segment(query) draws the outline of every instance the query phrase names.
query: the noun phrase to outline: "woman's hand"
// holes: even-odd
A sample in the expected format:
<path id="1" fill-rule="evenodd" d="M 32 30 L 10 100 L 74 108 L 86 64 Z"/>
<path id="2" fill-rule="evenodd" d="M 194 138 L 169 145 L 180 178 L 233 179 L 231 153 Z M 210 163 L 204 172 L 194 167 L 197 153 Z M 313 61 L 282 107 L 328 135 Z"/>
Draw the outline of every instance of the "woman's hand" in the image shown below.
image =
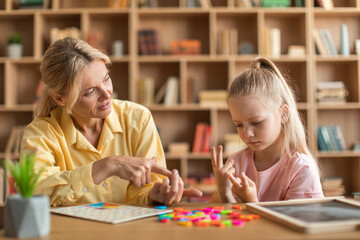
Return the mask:
<path id="1" fill-rule="evenodd" d="M 258 202 L 256 185 L 255 184 L 251 179 L 246 176 L 244 172 L 241 172 L 240 177 L 241 178 L 236 177 L 232 174 L 229 174 L 228 176 L 233 185 L 232 188 L 232 192 L 244 202 Z"/>
<path id="2" fill-rule="evenodd" d="M 219 194 L 221 198 L 222 202 L 235 202 L 235 200 L 233 196 L 232 195 L 231 189 L 232 185 L 231 181 L 229 179 L 228 175 L 231 174 L 231 175 L 235 173 L 234 163 L 234 159 L 229 159 L 224 165 L 223 162 L 223 148 L 220 144 L 218 147 L 218 151 L 216 152 L 215 146 L 211 148 L 211 159 L 213 171 L 215 176 Z"/>
<path id="3" fill-rule="evenodd" d="M 140 157 L 118 156 L 112 156 L 95 162 L 93 164 L 92 170 L 92 174 L 93 180 L 95 184 L 99 184 L 106 179 L 111 176 L 117 176 L 122 179 L 128 180 L 132 185 L 136 187 L 140 187 L 151 182 L 151 172 L 158 173 L 166 176 L 171 178 L 172 174 L 171 171 L 167 169 L 156 163 L 156 158 L 154 157 L 150 159 Z"/>
<path id="4" fill-rule="evenodd" d="M 202 196 L 202 192 L 196 189 L 184 189 L 184 184 L 177 170 L 173 169 L 171 178 L 165 178 L 162 183 L 156 182 L 152 188 L 149 193 L 149 201 L 152 203 L 162 203 L 168 205 L 175 203 L 179 203 L 183 197 L 188 196 L 193 196 L 200 197 Z"/>

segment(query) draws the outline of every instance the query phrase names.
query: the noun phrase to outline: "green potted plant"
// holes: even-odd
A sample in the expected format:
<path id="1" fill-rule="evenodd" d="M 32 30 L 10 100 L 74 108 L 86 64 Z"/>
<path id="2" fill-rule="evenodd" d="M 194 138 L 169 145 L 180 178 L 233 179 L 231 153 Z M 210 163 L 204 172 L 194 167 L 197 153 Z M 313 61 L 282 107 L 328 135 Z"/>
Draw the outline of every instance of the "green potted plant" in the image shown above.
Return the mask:
<path id="1" fill-rule="evenodd" d="M 34 153 L 22 155 L 21 161 L 14 163 L 9 160 L 5 160 L 5 167 L 8 169 L 14 180 L 18 194 L 8 196 L 6 200 L 4 214 L 4 230 L 5 236 L 21 238 L 32 237 L 40 237 L 48 234 L 50 229 L 50 221 L 49 200 L 48 196 L 40 195 L 33 195 L 36 186 L 39 178 L 43 170 L 36 172 L 35 169 L 35 155 Z"/>
<path id="2" fill-rule="evenodd" d="M 11 58 L 21 58 L 23 49 L 22 46 L 22 38 L 20 34 L 16 33 L 10 35 L 8 41 L 7 52 L 7 56 Z"/>

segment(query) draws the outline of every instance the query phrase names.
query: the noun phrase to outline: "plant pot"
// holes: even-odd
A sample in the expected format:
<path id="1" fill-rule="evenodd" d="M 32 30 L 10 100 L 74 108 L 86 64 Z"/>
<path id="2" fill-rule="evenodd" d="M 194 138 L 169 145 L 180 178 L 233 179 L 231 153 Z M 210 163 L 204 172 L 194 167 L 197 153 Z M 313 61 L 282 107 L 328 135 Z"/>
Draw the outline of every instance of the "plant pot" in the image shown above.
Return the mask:
<path id="1" fill-rule="evenodd" d="M 21 58 L 22 56 L 22 44 L 18 44 L 12 43 L 13 44 L 8 44 L 7 51 L 7 56 L 10 58 Z"/>
<path id="2" fill-rule="evenodd" d="M 6 201 L 4 213 L 4 228 L 5 236 L 10 237 L 24 238 L 31 237 L 40 237 L 48 234 L 50 230 L 50 221 L 49 200 L 48 196 L 40 195 L 34 196 L 30 198 L 23 198 L 20 194 L 16 194 L 8 197 Z"/>

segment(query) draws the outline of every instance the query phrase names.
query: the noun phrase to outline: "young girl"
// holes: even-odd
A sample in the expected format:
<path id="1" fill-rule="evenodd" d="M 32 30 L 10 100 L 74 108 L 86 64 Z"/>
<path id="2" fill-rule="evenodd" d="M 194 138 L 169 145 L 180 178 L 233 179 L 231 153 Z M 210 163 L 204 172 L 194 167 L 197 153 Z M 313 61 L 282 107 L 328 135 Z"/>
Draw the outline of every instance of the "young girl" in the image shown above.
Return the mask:
<path id="1" fill-rule="evenodd" d="M 323 196 L 317 164 L 311 155 L 307 146 L 304 128 L 298 113 L 293 93 L 282 75 L 275 65 L 268 59 L 260 57 L 254 60 L 251 68 L 245 71 L 233 81 L 228 93 L 228 104 L 231 116 L 240 137 L 247 145 L 246 149 L 232 154 L 227 162 L 223 165 L 223 149 L 220 145 L 217 150 L 212 146 L 211 153 L 212 166 L 216 179 L 218 190 L 212 197 L 211 202 L 245 202 L 274 201 L 301 198 L 322 198 Z"/>

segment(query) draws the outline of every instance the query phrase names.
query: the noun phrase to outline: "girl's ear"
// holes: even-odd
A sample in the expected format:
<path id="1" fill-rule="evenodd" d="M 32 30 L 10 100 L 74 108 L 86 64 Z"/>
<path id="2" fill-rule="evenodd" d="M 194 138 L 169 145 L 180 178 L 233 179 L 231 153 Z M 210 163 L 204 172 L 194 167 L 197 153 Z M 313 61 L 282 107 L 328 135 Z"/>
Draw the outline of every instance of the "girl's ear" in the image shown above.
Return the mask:
<path id="1" fill-rule="evenodd" d="M 289 108 L 287 104 L 283 104 L 280 109 L 281 117 L 281 122 L 282 124 L 286 123 L 289 117 L 290 113 Z"/>
<path id="2" fill-rule="evenodd" d="M 52 98 L 58 106 L 64 106 L 65 104 L 65 99 L 60 95 L 56 93 L 53 93 L 51 96 Z"/>

